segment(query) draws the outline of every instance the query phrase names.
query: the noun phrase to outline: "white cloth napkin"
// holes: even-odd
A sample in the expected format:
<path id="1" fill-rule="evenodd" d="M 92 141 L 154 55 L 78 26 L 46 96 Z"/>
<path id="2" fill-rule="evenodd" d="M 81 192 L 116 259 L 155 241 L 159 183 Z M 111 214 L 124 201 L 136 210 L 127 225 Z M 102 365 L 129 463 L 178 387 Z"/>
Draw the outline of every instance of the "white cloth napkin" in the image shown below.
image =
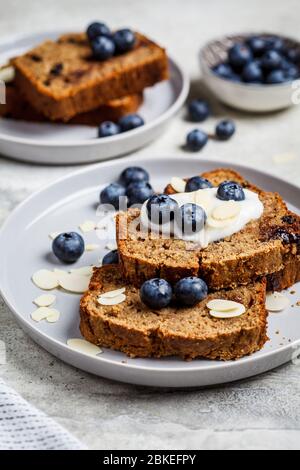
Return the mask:
<path id="1" fill-rule="evenodd" d="M 73 450 L 86 449 L 83 445 L 63 428 L 49 417 L 24 400 L 20 395 L 5 384 L 0 377 L 0 450 Z"/>

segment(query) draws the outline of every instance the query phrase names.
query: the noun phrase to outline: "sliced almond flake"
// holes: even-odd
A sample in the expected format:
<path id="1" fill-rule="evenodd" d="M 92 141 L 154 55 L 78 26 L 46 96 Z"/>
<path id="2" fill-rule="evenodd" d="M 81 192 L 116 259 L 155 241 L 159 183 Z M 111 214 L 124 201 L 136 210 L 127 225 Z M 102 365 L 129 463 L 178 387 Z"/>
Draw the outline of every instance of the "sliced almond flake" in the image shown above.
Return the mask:
<path id="1" fill-rule="evenodd" d="M 218 206 L 213 210 L 211 215 L 213 219 L 219 220 L 221 221 L 234 218 L 238 216 L 241 210 L 241 207 L 239 203 L 234 201 L 229 201 L 227 202 L 222 204 Z"/>
<path id="2" fill-rule="evenodd" d="M 2 68 L 0 71 L 0 80 L 4 81 L 6 83 L 12 82 L 14 80 L 15 76 L 15 70 L 13 66 L 9 66 Z"/>
<path id="3" fill-rule="evenodd" d="M 115 243 L 108 243 L 105 248 L 111 251 L 118 249 L 117 244 Z"/>
<path id="4" fill-rule="evenodd" d="M 238 317 L 244 314 L 246 310 L 244 306 L 242 305 L 240 306 L 242 307 L 231 310 L 225 312 L 225 311 L 210 310 L 209 313 L 211 316 L 216 318 L 223 319 L 227 319 L 231 318 Z"/>
<path id="5" fill-rule="evenodd" d="M 45 269 L 42 269 L 33 274 L 32 279 L 35 285 L 41 289 L 46 290 L 50 290 L 54 289 L 58 287 L 58 281 L 56 273 L 53 272 Z"/>
<path id="6" fill-rule="evenodd" d="M 292 153 L 282 153 L 284 154 L 280 154 L 273 156 L 273 162 L 278 165 L 290 162 L 296 159 L 296 155 Z"/>
<path id="7" fill-rule="evenodd" d="M 78 293 L 83 293 L 88 289 L 90 281 L 89 277 L 85 275 L 81 275 L 74 273 L 64 273 L 62 276 L 62 274 L 58 276 L 59 285 L 64 289 L 69 292 Z"/>
<path id="8" fill-rule="evenodd" d="M 110 298 L 99 296 L 97 300 L 100 305 L 109 306 L 120 304 L 126 300 L 126 295 L 122 294 L 119 295 L 112 298 Z"/>
<path id="9" fill-rule="evenodd" d="M 43 320 L 47 320 L 49 323 L 53 323 L 57 321 L 59 319 L 60 313 L 58 310 L 52 308 L 46 307 L 40 307 L 34 311 L 31 315 L 31 317 L 34 321 L 39 322 Z"/>
<path id="10" fill-rule="evenodd" d="M 49 234 L 49 237 L 52 241 L 53 240 L 62 232 L 53 232 Z"/>
<path id="11" fill-rule="evenodd" d="M 186 181 L 179 177 L 172 177 L 171 179 L 171 183 L 170 183 L 173 188 L 176 192 L 181 193 L 185 192 L 186 185 Z"/>
<path id="12" fill-rule="evenodd" d="M 73 338 L 75 339 L 69 339 L 67 340 L 67 344 L 70 348 L 82 353 L 90 355 L 95 356 L 101 353 L 102 353 L 102 349 L 97 346 L 83 339 L 77 338 Z"/>
<path id="13" fill-rule="evenodd" d="M 82 266 L 84 267 L 73 269 L 71 269 L 70 272 L 73 273 L 83 275 L 89 276 L 92 275 L 94 266 Z"/>
<path id="14" fill-rule="evenodd" d="M 105 298 L 113 298 L 119 296 L 120 294 L 124 294 L 126 289 L 127 288 L 123 287 L 112 291 L 105 292 L 100 294 L 100 297 Z"/>
<path id="15" fill-rule="evenodd" d="M 209 227 L 216 228 L 223 228 L 235 223 L 237 221 L 237 217 L 233 218 L 229 218 L 225 220 L 217 220 L 211 217 L 208 217 L 206 223 Z"/>
<path id="16" fill-rule="evenodd" d="M 273 293 L 268 293 L 266 297 L 266 308 L 268 311 L 275 312 L 281 311 L 288 307 L 290 303 L 290 302 L 286 295 L 283 294 L 279 292 L 275 292 Z"/>
<path id="17" fill-rule="evenodd" d="M 99 249 L 99 244 L 86 244 L 85 247 L 85 251 L 94 251 L 98 249 Z"/>
<path id="18" fill-rule="evenodd" d="M 51 294 L 43 294 L 35 299 L 33 302 L 39 307 L 48 307 L 52 305 L 53 305 L 56 300 L 56 296 Z"/>
<path id="19" fill-rule="evenodd" d="M 94 221 L 88 220 L 79 225 L 80 230 L 84 233 L 90 232 L 96 229 L 96 223 Z"/>
<path id="20" fill-rule="evenodd" d="M 60 312 L 58 310 L 54 309 L 48 309 L 51 310 L 51 314 L 50 312 L 46 319 L 48 323 L 55 323 L 59 320 L 60 316 Z"/>
<path id="21" fill-rule="evenodd" d="M 224 311 L 224 312 L 240 308 L 240 306 L 244 307 L 243 304 L 237 302 L 224 299 L 213 299 L 206 304 L 207 308 L 212 309 L 210 310 Z"/>

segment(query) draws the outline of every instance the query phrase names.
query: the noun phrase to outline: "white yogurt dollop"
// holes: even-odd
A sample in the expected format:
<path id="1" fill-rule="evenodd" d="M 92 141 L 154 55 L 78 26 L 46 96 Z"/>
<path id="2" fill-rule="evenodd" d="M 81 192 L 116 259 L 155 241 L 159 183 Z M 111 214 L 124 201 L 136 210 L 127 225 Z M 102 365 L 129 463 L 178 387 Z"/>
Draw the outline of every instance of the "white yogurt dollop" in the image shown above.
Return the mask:
<path id="1" fill-rule="evenodd" d="M 173 221 L 159 225 L 154 223 L 149 220 L 146 206 L 147 200 L 143 205 L 141 211 L 141 217 L 140 221 L 142 230 L 149 230 L 155 233 L 161 233 L 166 238 L 173 236 L 178 239 L 196 243 L 203 248 L 207 247 L 209 243 L 221 240 L 238 232 L 244 228 L 250 221 L 260 218 L 264 209 L 263 205 L 257 194 L 244 188 L 245 200 L 234 202 L 234 204 L 239 205 L 237 216 L 226 218 L 227 207 L 228 203 L 232 205 L 233 201 L 224 201 L 217 198 L 217 188 L 207 188 L 191 192 L 178 193 L 171 195 L 172 199 L 176 200 L 179 206 L 189 203 L 193 203 L 199 205 L 205 210 L 207 217 L 207 221 L 204 226 L 200 231 L 193 233 L 183 233 L 181 228 Z M 224 215 L 221 221 L 214 217 L 216 207 L 221 207 L 221 213 L 224 208 Z M 228 211 L 229 216 L 231 211 Z"/>

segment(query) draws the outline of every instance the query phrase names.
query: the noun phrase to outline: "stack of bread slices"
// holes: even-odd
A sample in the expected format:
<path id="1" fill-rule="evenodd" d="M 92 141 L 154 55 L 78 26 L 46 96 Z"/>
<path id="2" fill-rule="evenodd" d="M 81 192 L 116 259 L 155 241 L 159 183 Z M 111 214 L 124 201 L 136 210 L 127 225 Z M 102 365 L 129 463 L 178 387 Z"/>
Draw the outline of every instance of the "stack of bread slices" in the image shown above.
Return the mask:
<path id="1" fill-rule="evenodd" d="M 264 191 L 244 179 L 240 174 L 228 169 L 218 169 L 201 175 L 216 187 L 226 180 L 231 180 L 256 193 L 263 205 L 263 214 L 259 219 L 250 221 L 242 230 L 203 248 L 186 249 L 186 243 L 181 239 L 148 236 L 131 227 L 139 227 L 140 209 L 130 209 L 126 212 L 119 212 L 117 218 L 117 232 L 119 265 L 110 265 L 95 269 L 88 292 L 83 297 L 81 303 L 81 332 L 88 341 L 124 352 L 132 357 L 158 357 L 175 355 L 187 359 L 202 357 L 213 359 L 229 360 L 236 359 L 260 350 L 267 340 L 267 312 L 265 303 L 267 290 L 279 291 L 291 286 L 300 279 L 300 217 L 289 211 L 279 194 Z M 175 301 L 165 308 L 156 310 L 145 305 L 140 298 L 140 287 L 147 280 L 154 278 L 163 278 L 172 285 L 186 276 L 200 277 L 207 283 L 209 290 L 208 296 L 193 307 L 178 306 Z M 242 306 L 241 315 L 212 315 L 211 306 L 218 305 L 220 310 L 230 310 L 233 301 Z M 99 296 L 107 291 L 118 294 L 122 288 L 122 301 L 99 302 Z M 170 183 L 165 189 L 165 193 L 174 194 L 177 190 Z"/>
<path id="2" fill-rule="evenodd" d="M 96 126 L 105 121 L 116 121 L 125 115 L 137 111 L 143 100 L 143 90 L 159 82 L 168 78 L 168 62 L 165 50 L 149 39 L 139 33 L 135 33 L 136 41 L 132 50 L 103 61 L 93 58 L 90 45 L 86 33 L 76 33 L 62 35 L 56 41 L 48 40 L 23 55 L 13 58 L 8 65 L 1 67 L 0 76 L 7 82 L 6 97 L 6 104 L 0 106 L 0 116 L 20 120 L 39 122 L 61 122 Z"/>

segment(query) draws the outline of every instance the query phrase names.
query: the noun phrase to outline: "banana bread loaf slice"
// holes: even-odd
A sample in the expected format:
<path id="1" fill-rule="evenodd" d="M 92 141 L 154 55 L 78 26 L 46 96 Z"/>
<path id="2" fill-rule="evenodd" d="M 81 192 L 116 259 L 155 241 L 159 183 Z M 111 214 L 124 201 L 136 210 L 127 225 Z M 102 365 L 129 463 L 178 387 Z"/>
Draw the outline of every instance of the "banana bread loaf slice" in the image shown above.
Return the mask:
<path id="1" fill-rule="evenodd" d="M 212 289 L 232 288 L 238 285 L 246 285 L 254 281 L 259 277 L 279 273 L 270 278 L 269 287 L 283 288 L 287 287 L 300 279 L 299 259 L 300 243 L 300 217 L 290 212 L 279 194 L 263 191 L 247 181 L 242 176 L 235 172 L 227 169 L 218 169 L 201 175 L 217 186 L 225 180 L 233 180 L 239 183 L 244 187 L 258 193 L 260 199 L 264 206 L 264 213 L 260 219 L 251 221 L 240 231 L 222 240 L 209 244 L 207 248 L 202 249 L 183 240 L 171 238 L 167 239 L 160 237 L 156 234 L 146 234 L 134 228 L 138 223 L 140 213 L 139 209 L 130 209 L 125 213 L 119 213 L 117 217 L 117 235 L 120 261 L 124 275 L 132 284 L 139 285 L 147 279 L 155 277 L 161 277 L 173 282 L 183 277 L 191 275 L 202 277 Z M 175 193 L 172 187 L 168 186 L 165 191 L 169 194 Z"/>
<path id="2" fill-rule="evenodd" d="M 85 339 L 95 344 L 121 351 L 132 357 L 150 357 L 177 356 L 189 360 L 198 357 L 226 360 L 237 359 L 261 349 L 267 340 L 267 313 L 265 307 L 265 299 L 266 285 L 264 280 L 245 287 L 241 287 L 228 291 L 221 291 L 212 294 L 195 306 L 188 308 L 178 308 L 174 305 L 158 311 L 152 310 L 141 302 L 138 289 L 124 282 L 119 267 L 115 265 L 108 265 L 94 270 L 89 289 L 82 298 L 80 307 L 81 315 L 80 330 Z M 211 317 L 206 305 L 208 301 L 215 298 L 233 300 L 243 304 L 246 308 L 246 313 L 240 317 L 223 319 Z M 126 297 L 125 301 L 117 305 L 108 306 L 100 305 L 97 300 L 100 294 L 122 287 L 126 287 L 125 293 Z"/>
<path id="3" fill-rule="evenodd" d="M 74 116 L 68 123 L 72 124 L 93 126 L 97 126 L 105 121 L 117 121 L 123 116 L 129 113 L 136 112 L 142 103 L 143 99 L 142 93 L 123 97 L 118 99 L 112 100 L 94 110 Z M 45 115 L 39 112 L 28 103 L 19 92 L 14 82 L 13 82 L 6 85 L 6 104 L 0 104 L 0 117 L 8 118 L 30 122 L 49 122 Z"/>
<path id="4" fill-rule="evenodd" d="M 15 81 L 18 88 L 25 98 L 38 112 L 43 114 L 52 120 L 61 120 L 68 121 L 75 115 L 95 109 L 111 100 L 125 96 L 141 93 L 145 88 L 153 85 L 160 81 L 168 78 L 168 62 L 165 50 L 141 34 L 136 33 L 136 43 L 134 48 L 130 51 L 101 62 L 93 59 L 90 46 L 85 33 L 63 35 L 56 41 L 47 41 L 21 56 L 14 58 L 11 62 L 16 71 Z"/>

